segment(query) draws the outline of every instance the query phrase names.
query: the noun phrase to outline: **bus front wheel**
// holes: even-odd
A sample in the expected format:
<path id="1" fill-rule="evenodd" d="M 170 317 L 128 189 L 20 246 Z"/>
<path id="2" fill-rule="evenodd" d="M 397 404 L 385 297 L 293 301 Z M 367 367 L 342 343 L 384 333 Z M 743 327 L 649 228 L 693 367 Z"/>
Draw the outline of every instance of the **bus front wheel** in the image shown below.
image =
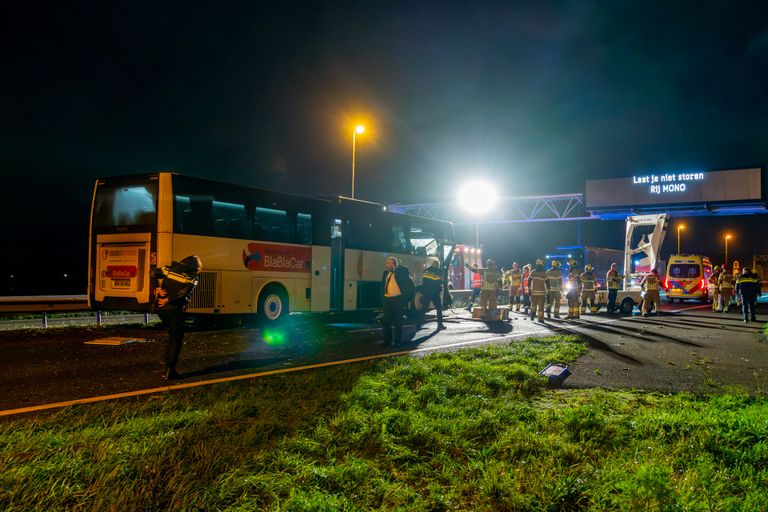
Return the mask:
<path id="1" fill-rule="evenodd" d="M 268 323 L 275 323 L 283 319 L 287 316 L 289 311 L 288 306 L 288 296 L 284 289 L 278 285 L 270 285 L 260 293 L 258 303 L 258 317 L 262 320 Z"/>

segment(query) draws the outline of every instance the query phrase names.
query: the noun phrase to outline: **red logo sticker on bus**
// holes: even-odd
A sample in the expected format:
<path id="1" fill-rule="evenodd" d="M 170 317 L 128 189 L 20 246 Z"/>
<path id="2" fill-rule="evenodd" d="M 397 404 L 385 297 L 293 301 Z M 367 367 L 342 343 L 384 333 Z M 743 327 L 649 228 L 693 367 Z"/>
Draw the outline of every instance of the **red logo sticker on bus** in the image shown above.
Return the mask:
<path id="1" fill-rule="evenodd" d="M 260 243 L 248 243 L 247 250 L 243 250 L 242 257 L 245 267 L 252 271 L 294 272 L 307 273 L 311 272 L 311 256 L 312 252 L 311 247 L 302 247 L 282 245 L 276 245 Z"/>
<path id="2" fill-rule="evenodd" d="M 108 265 L 106 272 L 106 277 L 114 279 L 123 278 L 132 278 L 136 277 L 137 273 L 137 268 L 134 266 L 126 266 Z"/>

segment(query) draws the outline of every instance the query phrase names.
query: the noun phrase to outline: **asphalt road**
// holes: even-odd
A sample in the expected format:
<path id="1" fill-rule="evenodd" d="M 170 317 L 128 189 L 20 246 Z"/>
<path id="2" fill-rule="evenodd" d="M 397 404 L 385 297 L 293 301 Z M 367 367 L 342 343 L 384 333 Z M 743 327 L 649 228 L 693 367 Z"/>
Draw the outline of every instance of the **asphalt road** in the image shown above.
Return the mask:
<path id="1" fill-rule="evenodd" d="M 347 317 L 295 316 L 281 329 L 237 328 L 218 330 L 191 329 L 187 334 L 179 368 L 185 383 L 409 350 L 414 355 L 492 343 L 506 343 L 523 337 L 568 333 L 580 334 L 588 343 L 589 351 L 570 365 L 573 373 L 565 382 L 565 387 L 597 386 L 668 391 L 719 392 L 735 385 L 754 392 L 768 392 L 768 343 L 761 342 L 759 334 L 763 322 L 768 318 L 768 304 L 759 304 L 758 323 L 744 324 L 735 310 L 728 314 L 713 313 L 708 305 L 665 305 L 662 316 L 649 318 L 601 314 L 583 316 L 580 321 L 548 320 L 542 323 L 531 321 L 522 314 L 512 313 L 512 322 L 491 324 L 471 320 L 466 310 L 447 311 L 447 330 L 434 333 L 435 322 L 427 323 L 420 330 L 413 326 L 405 327 L 406 346 L 394 349 L 380 347 L 381 331 L 370 319 L 356 322 Z M 0 342 L 4 355 L 3 370 L 0 374 L 0 411 L 163 386 L 161 357 L 165 332 L 153 326 L 101 326 L 0 332 Z M 116 346 L 89 345 L 84 343 L 105 336 L 139 337 L 145 342 Z"/>

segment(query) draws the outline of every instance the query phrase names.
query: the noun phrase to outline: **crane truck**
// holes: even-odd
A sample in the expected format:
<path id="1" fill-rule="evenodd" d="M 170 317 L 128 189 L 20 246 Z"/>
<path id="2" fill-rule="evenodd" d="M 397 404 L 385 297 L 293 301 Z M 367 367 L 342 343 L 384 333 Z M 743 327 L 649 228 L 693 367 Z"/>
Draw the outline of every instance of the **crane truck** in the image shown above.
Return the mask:
<path id="1" fill-rule="evenodd" d="M 617 292 L 616 304 L 622 314 L 631 314 L 635 307 L 640 308 L 643 300 L 643 291 L 639 284 L 651 269 L 657 268 L 659 261 L 659 253 L 667 231 L 669 220 L 669 214 L 648 214 L 628 217 L 626 221 L 624 256 L 624 288 Z M 604 288 L 599 288 L 596 294 L 596 302 L 599 308 L 608 305 L 608 291 Z M 643 234 L 636 247 L 632 247 L 633 236 L 637 228 L 647 228 L 652 226 L 653 230 L 650 234 Z M 636 261 L 634 268 L 643 270 L 633 272 L 632 260 Z"/>

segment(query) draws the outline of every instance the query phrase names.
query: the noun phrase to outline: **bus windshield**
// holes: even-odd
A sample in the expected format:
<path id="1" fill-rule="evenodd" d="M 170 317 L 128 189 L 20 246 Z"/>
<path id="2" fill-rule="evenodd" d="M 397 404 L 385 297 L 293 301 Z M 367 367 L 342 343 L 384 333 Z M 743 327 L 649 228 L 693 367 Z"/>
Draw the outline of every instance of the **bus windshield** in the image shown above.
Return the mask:
<path id="1" fill-rule="evenodd" d="M 108 227 L 150 225 L 156 224 L 157 216 L 157 181 L 147 183 L 117 186 L 106 184 L 98 184 L 94 205 L 93 222 L 93 227 Z"/>

